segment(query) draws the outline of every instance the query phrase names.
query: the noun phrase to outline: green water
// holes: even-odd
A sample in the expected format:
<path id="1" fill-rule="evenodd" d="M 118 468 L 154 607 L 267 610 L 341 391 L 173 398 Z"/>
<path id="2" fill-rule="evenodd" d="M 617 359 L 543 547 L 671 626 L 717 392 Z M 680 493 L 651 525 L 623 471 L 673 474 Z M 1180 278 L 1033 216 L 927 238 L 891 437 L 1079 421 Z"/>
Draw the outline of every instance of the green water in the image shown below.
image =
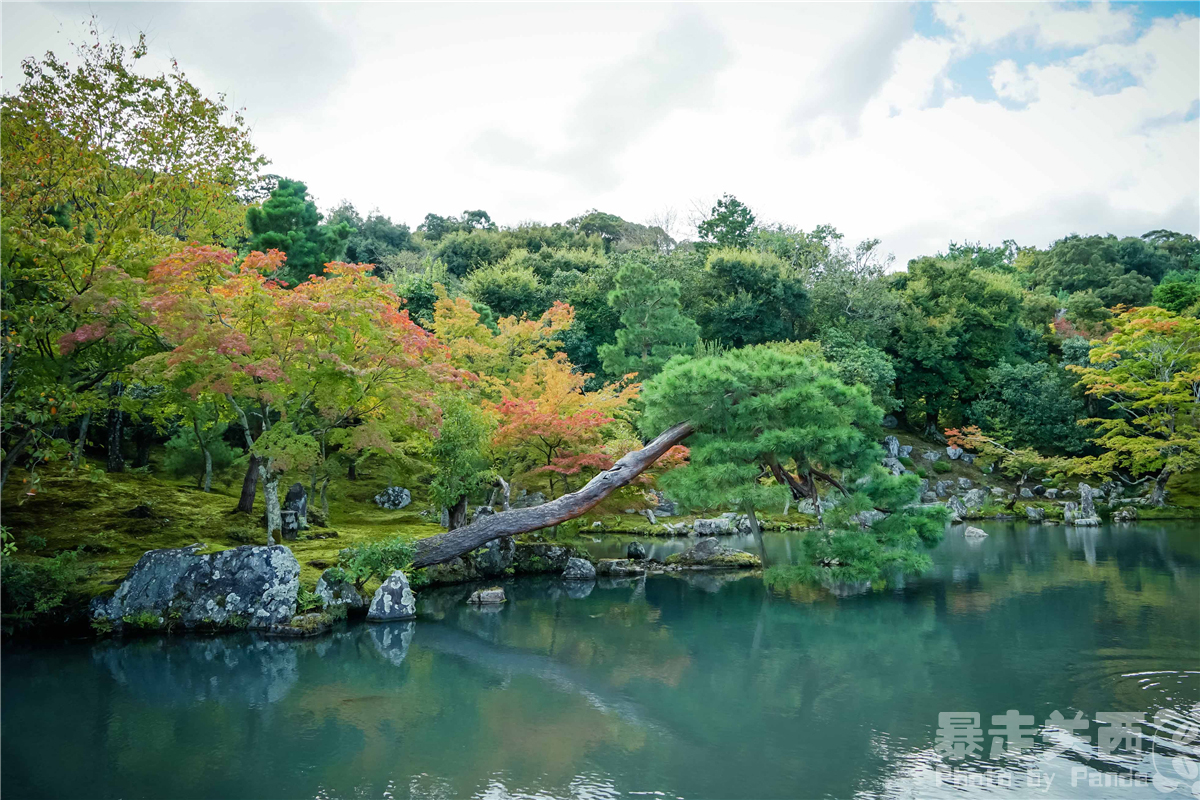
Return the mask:
<path id="1" fill-rule="evenodd" d="M 418 622 L 385 625 L 349 624 L 327 639 L 300 641 L 262 639 L 253 635 L 5 646 L 2 661 L 0 792 L 5 797 L 604 797 L 624 795 L 675 797 L 1192 797 L 1191 781 L 1177 780 L 1200 763 L 1198 743 L 1146 727 L 1142 753 L 1098 751 L 1094 722 L 1086 740 L 1038 735 L 1027 752 L 988 755 L 951 763 L 935 752 L 939 712 L 977 711 L 988 729 L 991 717 L 1015 708 L 1042 724 L 1055 709 L 1070 717 L 1112 711 L 1189 713 L 1200 700 L 1200 533 L 1191 525 L 1147 525 L 1086 530 L 990 525 L 988 539 L 971 543 L 954 529 L 935 553 L 935 571 L 896 590 L 841 598 L 802 587 L 772 594 L 756 576 L 670 576 L 569 587 L 555 580 L 515 580 L 506 585 L 511 602 L 496 611 L 476 611 L 463 603 L 468 586 L 421 593 Z M 765 540 L 768 561 L 786 559 L 796 539 L 769 533 Z M 597 553 L 620 552 L 623 540 L 595 541 Z M 1022 781 L 1054 779 L 1046 793 Z"/>

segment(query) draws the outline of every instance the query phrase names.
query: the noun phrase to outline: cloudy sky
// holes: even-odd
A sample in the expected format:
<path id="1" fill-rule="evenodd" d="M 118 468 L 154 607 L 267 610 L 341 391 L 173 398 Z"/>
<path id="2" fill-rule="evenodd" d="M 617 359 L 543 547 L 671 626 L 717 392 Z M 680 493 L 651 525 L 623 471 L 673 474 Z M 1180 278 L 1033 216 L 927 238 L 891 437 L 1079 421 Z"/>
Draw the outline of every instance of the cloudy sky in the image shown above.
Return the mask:
<path id="1" fill-rule="evenodd" d="M 1200 234 L 1200 3 L 1097 4 L 563 4 L 3 3 L 4 88 L 11 91 L 22 59 L 81 38 L 80 22 L 94 13 L 111 33 L 128 37 L 145 30 L 160 66 L 173 56 L 199 85 L 245 107 L 259 148 L 273 161 L 270 171 L 306 181 L 322 208 L 345 198 L 415 226 L 430 211 L 447 214 L 483 207 L 501 224 L 562 220 L 595 207 L 640 222 L 674 208 L 685 232 L 689 215 L 725 191 L 735 194 L 765 219 L 804 227 L 831 222 L 853 240 L 878 236 L 900 261 L 943 248 L 951 240 L 1045 245 L 1068 232 L 1136 235 L 1160 227 Z"/>

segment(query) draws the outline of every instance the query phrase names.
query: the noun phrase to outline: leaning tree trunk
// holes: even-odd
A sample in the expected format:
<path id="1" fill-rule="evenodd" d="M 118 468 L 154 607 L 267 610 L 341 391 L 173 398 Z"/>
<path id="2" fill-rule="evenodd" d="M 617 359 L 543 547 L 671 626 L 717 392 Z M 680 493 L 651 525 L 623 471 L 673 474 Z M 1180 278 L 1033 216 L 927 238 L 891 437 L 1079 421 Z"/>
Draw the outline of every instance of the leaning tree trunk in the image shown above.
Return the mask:
<path id="1" fill-rule="evenodd" d="M 236 511 L 244 513 L 252 513 L 257 489 L 257 484 L 260 478 L 261 457 L 251 454 L 249 460 L 248 467 L 244 479 L 238 505 Z"/>
<path id="2" fill-rule="evenodd" d="M 464 494 L 448 509 L 448 530 L 456 530 L 466 526 L 467 522 L 468 501 L 468 497 Z"/>
<path id="3" fill-rule="evenodd" d="M 117 380 L 110 388 L 110 396 L 113 406 L 108 410 L 107 421 L 108 434 L 107 449 L 107 463 L 106 468 L 108 473 L 123 472 L 125 465 L 122 449 L 122 433 L 123 413 L 120 407 L 119 399 L 123 392 L 123 384 Z"/>
<path id="4" fill-rule="evenodd" d="M 484 517 L 464 527 L 420 540 L 416 543 L 416 555 L 412 567 L 419 568 L 445 562 L 471 551 L 494 539 L 546 528 L 583 515 L 615 491 L 627 485 L 673 447 L 693 433 L 695 429 L 689 421 L 671 427 L 641 449 L 626 454 L 610 468 L 600 473 L 579 490 L 538 506 L 516 509 Z"/>

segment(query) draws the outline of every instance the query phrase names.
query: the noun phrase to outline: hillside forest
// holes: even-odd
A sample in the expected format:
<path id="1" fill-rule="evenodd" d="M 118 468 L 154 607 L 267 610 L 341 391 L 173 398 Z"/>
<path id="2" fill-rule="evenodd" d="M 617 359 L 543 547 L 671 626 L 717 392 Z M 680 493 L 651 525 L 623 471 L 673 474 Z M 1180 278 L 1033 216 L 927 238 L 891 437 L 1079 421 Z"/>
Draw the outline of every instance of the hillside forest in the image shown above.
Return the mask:
<path id="1" fill-rule="evenodd" d="M 897 265 L 878 239 L 850 242 L 831 224 L 806 228 L 758 218 L 751 199 L 724 195 L 687 227 L 671 212 L 638 223 L 594 208 L 562 221 L 500 225 L 484 209 L 434 209 L 414 226 L 344 200 L 321 211 L 300 176 L 274 176 L 240 112 L 201 92 L 181 70 L 144 75 L 145 41 L 129 47 L 98 37 L 67 61 L 52 54 L 30 61 L 2 109 L 2 356 L 5 612 L 40 613 L 60 603 L 85 563 L 113 558 L 88 529 L 58 531 L 46 542 L 57 503 L 84 504 L 114 486 L 167 498 L 144 513 L 166 518 L 177 498 L 231 492 L 212 507 L 239 514 L 245 542 L 280 538 L 282 493 L 298 481 L 326 521 L 364 494 L 355 484 L 407 486 L 432 515 L 363 536 L 362 544 L 426 534 L 468 526 L 478 506 L 507 509 L 526 496 L 567 496 L 677 422 L 690 422 L 692 433 L 597 511 L 647 507 L 652 488 L 689 510 L 733 509 L 752 518 L 802 507 L 815 518 L 797 574 L 805 580 L 882 580 L 894 570 L 919 571 L 945 525 L 945 507 L 915 502 L 937 465 L 886 469 L 879 441 L 888 433 L 972 453 L 979 468 L 1022 487 L 1109 483 L 1144 497 L 1146 513 L 1190 514 L 1200 443 L 1200 240 L 1186 232 L 1153 229 L 1137 236 L 1065 231 L 1056 242 L 947 243 L 944 249 Z M 862 524 L 876 510 L 887 520 Z"/>

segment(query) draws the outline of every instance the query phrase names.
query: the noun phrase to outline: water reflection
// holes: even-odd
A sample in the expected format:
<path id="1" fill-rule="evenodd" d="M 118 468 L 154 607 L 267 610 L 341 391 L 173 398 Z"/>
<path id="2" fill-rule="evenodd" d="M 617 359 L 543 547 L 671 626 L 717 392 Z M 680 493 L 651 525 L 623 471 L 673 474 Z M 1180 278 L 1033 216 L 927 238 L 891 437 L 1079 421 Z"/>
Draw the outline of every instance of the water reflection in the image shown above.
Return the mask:
<path id="1" fill-rule="evenodd" d="M 510 602 L 485 610 L 466 604 L 473 585 L 421 591 L 416 622 L 344 625 L 322 640 L 273 640 L 251 635 L 5 647 L 1 676 L 3 721 L 1 791 L 9 796 L 286 797 L 537 795 L 557 797 L 645 792 L 701 797 L 952 796 L 1004 793 L 1023 797 L 1019 789 L 935 783 L 948 764 L 934 748 L 938 711 L 973 710 L 985 721 L 1013 707 L 1043 723 L 1053 713 L 1123 711 L 1189 713 L 1200 698 L 1200 541 L 1185 525 L 1083 529 L 988 525 L 989 538 L 970 541 L 954 528 L 935 552 L 932 572 L 850 598 L 802 584 L 767 592 L 757 574 L 700 572 L 570 583 L 552 577 L 503 581 Z M 1053 796 L 1097 796 L 1093 786 L 1069 788 L 1073 769 L 1084 766 L 1113 776 L 1133 772 L 1147 780 L 1120 790 L 1120 797 L 1163 797 L 1150 781 L 1158 765 L 1200 757 L 1153 728 L 1145 752 L 1108 756 L 1083 739 L 1057 753 L 1052 732 L 1025 754 L 971 759 L 955 765 L 956 775 L 1044 772 L 1056 775 Z M 773 534 L 761 546 L 782 559 L 797 537 Z"/>

